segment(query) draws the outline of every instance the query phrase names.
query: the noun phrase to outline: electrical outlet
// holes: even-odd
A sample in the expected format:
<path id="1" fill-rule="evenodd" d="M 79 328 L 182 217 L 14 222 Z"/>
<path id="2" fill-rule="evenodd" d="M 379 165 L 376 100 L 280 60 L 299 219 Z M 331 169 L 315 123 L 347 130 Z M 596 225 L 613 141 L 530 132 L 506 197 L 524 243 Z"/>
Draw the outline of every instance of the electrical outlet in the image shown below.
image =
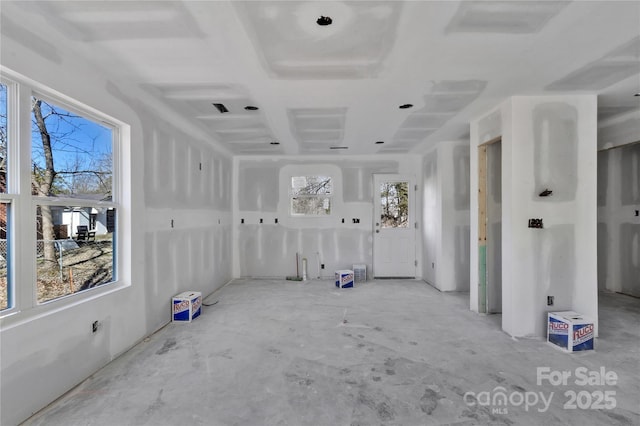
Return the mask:
<path id="1" fill-rule="evenodd" d="M 554 296 L 547 296 L 547 305 L 549 306 L 553 306 L 554 304 Z"/>
<path id="2" fill-rule="evenodd" d="M 95 333 L 98 331 L 99 325 L 99 320 L 98 322 L 97 320 L 92 323 L 92 332 Z"/>
<path id="3" fill-rule="evenodd" d="M 325 264 L 321 264 L 321 269 L 325 269 Z"/>

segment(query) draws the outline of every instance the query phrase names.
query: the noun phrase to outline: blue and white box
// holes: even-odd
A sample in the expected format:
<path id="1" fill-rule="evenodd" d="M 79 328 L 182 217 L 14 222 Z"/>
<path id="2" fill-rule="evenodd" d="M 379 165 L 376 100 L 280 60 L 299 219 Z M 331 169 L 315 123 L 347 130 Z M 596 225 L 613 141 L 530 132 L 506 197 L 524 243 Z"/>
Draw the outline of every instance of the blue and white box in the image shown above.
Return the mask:
<path id="1" fill-rule="evenodd" d="M 177 295 L 172 298 L 172 322 L 190 322 L 201 314 L 202 301 L 200 292 L 188 291 Z"/>
<path id="2" fill-rule="evenodd" d="M 343 288 L 352 288 L 354 285 L 354 274 L 353 270 L 336 270 L 335 273 L 335 283 L 336 287 Z"/>
<path id="3" fill-rule="evenodd" d="M 548 342 L 549 342 L 569 352 L 581 351 L 594 349 L 594 325 L 593 321 L 580 314 L 573 311 L 565 311 L 561 312 L 548 312 Z"/>

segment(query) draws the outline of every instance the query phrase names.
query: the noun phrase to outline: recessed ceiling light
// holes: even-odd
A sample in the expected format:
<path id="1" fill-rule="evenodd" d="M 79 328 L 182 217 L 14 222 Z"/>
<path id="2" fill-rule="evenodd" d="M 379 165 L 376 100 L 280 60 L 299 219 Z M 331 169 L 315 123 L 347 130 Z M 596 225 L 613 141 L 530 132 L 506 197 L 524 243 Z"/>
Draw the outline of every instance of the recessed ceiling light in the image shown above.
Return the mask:
<path id="1" fill-rule="evenodd" d="M 272 145 L 279 145 L 280 143 L 281 142 L 273 141 L 269 143 Z"/>
<path id="2" fill-rule="evenodd" d="M 346 146 L 331 146 L 330 149 L 333 150 L 345 150 L 349 148 Z"/>
<path id="3" fill-rule="evenodd" d="M 224 104 L 220 103 L 213 103 L 212 105 L 219 110 L 220 113 L 224 113 L 228 112 L 228 110 Z"/>
<path id="4" fill-rule="evenodd" d="M 246 106 L 245 105 L 244 109 L 250 111 L 254 111 L 259 109 L 258 107 L 250 105 Z"/>
<path id="5" fill-rule="evenodd" d="M 321 16 L 317 19 L 316 23 L 321 26 L 327 26 L 332 24 L 332 18 L 327 16 Z"/>
<path id="6" fill-rule="evenodd" d="M 413 104 L 404 104 L 399 106 L 400 109 L 405 109 L 412 108 L 413 106 Z"/>
<path id="7" fill-rule="evenodd" d="M 375 144 L 384 144 L 384 141 L 376 141 Z"/>

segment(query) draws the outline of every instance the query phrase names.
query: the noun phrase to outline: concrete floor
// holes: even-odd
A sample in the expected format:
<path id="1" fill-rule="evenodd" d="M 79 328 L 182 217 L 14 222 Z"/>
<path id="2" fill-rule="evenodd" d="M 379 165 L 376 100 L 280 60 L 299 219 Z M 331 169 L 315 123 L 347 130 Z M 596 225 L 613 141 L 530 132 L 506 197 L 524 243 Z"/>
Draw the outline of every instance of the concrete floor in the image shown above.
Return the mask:
<path id="1" fill-rule="evenodd" d="M 215 306 L 204 308 L 203 315 L 190 324 L 170 324 L 123 355 L 28 421 L 26 425 L 365 425 L 417 425 L 446 424 L 469 425 L 589 425 L 640 424 L 640 300 L 619 294 L 600 294 L 600 334 L 596 351 L 566 354 L 538 339 L 513 339 L 500 330 L 500 315 L 482 316 L 468 311 L 468 294 L 441 293 L 422 282 L 413 280 L 368 282 L 353 289 L 338 290 L 328 281 L 293 282 L 269 280 L 237 280 L 206 301 L 220 300 Z M 616 384 L 581 386 L 575 383 L 579 366 L 592 375 L 602 368 L 617 373 Z M 585 408 L 601 399 L 599 392 L 614 391 L 615 409 L 564 408 L 572 392 L 582 392 L 578 402 Z M 552 386 L 546 379 L 538 386 L 536 375 L 538 366 L 571 373 L 566 385 Z M 507 395 L 507 405 L 491 405 L 486 396 Z M 550 402 L 547 410 L 541 397 Z"/>

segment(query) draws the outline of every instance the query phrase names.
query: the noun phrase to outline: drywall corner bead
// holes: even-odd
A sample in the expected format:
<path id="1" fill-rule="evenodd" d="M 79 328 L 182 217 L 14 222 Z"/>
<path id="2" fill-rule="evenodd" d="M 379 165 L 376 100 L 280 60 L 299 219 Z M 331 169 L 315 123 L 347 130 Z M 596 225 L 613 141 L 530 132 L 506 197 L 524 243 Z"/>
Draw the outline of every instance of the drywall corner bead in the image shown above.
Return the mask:
<path id="1" fill-rule="evenodd" d="M 502 117 L 501 110 L 497 108 L 497 110 L 486 116 L 478 121 L 478 133 L 479 139 L 478 144 L 484 143 L 501 136 L 502 132 Z"/>

